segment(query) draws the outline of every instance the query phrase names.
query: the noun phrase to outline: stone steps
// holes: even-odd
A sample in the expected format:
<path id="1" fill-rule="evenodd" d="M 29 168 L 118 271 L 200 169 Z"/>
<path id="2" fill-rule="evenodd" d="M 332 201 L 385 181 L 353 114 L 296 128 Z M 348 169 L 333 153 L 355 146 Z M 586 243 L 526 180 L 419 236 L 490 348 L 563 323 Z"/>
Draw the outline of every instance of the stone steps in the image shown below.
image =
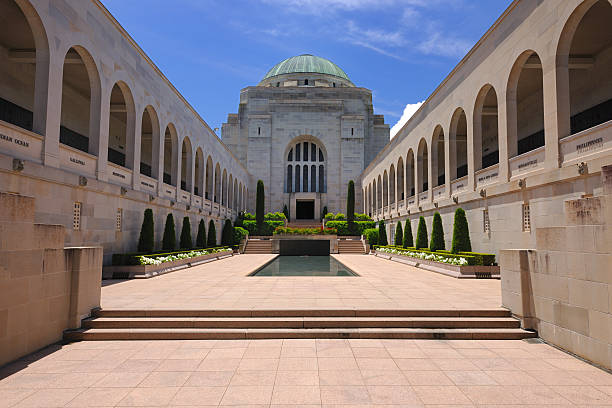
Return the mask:
<path id="1" fill-rule="evenodd" d="M 272 253 L 272 242 L 269 240 L 248 240 L 244 252 L 246 254 L 268 254 Z"/>
<path id="2" fill-rule="evenodd" d="M 82 329 L 65 333 L 65 339 L 70 341 L 85 340 L 167 339 L 253 339 L 276 338 L 407 338 L 430 339 L 522 339 L 536 336 L 535 332 L 521 330 L 519 321 L 511 316 L 506 309 L 474 310 L 331 310 L 237 310 L 231 311 L 209 310 L 192 311 L 184 310 L 100 310 L 95 312 L 94 317 L 84 320 Z"/>
<path id="3" fill-rule="evenodd" d="M 364 246 L 362 240 L 338 240 L 338 253 L 343 254 L 347 253 L 358 254 L 365 254 Z"/>

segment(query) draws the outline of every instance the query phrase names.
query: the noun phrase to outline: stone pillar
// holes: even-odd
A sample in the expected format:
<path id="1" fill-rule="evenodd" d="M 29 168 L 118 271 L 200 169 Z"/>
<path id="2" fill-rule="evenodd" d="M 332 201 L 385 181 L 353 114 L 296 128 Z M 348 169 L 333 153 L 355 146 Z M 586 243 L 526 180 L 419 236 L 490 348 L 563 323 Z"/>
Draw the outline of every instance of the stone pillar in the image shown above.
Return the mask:
<path id="1" fill-rule="evenodd" d="M 176 187 L 176 192 L 175 199 L 177 202 L 180 195 L 182 176 L 181 172 L 182 168 L 182 146 L 179 142 L 178 136 L 173 139 L 173 147 L 172 170 L 172 177 L 175 177 L 174 183 Z"/>
<path id="2" fill-rule="evenodd" d="M 508 110 L 507 101 L 505 95 L 505 91 L 501 91 L 498 97 L 498 148 L 499 154 L 498 175 L 500 184 L 509 181 L 509 167 L 508 132 L 509 128 L 508 123 Z"/>
<path id="3" fill-rule="evenodd" d="M 37 133 L 44 135 L 44 144 L 42 158 L 41 158 L 45 166 L 56 167 L 60 167 L 59 141 L 60 135 L 62 96 L 63 70 L 63 61 L 58 61 L 59 57 L 51 58 L 47 62 L 47 68 L 45 73 L 41 66 L 44 62 L 38 60 L 38 51 L 37 53 L 37 60 L 35 90 L 35 97 L 33 130 Z"/>
<path id="4" fill-rule="evenodd" d="M 475 187 L 475 165 L 474 142 L 474 127 L 472 122 L 468 118 L 474 116 L 469 114 L 471 112 L 465 112 L 466 118 L 467 141 L 466 139 L 467 147 L 467 165 L 468 187 L 468 191 L 474 191 Z"/>
<path id="5" fill-rule="evenodd" d="M 570 131 L 569 124 L 569 75 L 567 71 L 567 66 L 561 67 L 560 78 L 557 74 L 557 66 L 554 55 L 542 58 L 543 80 L 544 129 L 545 135 L 545 167 L 549 169 L 558 168 L 560 164 L 559 159 L 559 139 L 569 135 Z M 558 95 L 558 87 L 559 83 L 564 81 L 568 85 L 561 84 L 564 95 Z M 559 97 L 567 99 L 566 101 L 560 101 Z"/>
<path id="6" fill-rule="evenodd" d="M 445 161 L 444 166 L 445 164 L 445 197 L 450 198 L 451 194 L 451 179 L 450 174 L 451 170 L 450 153 L 451 149 L 450 148 L 450 131 L 446 132 L 445 131 L 444 146 L 445 153 L 444 155 Z"/>
<path id="7" fill-rule="evenodd" d="M 103 248 L 99 247 L 76 247 L 74 248 L 65 248 L 64 252 L 66 259 L 67 270 L 71 273 L 71 286 L 68 325 L 68 329 L 76 329 L 81 327 L 81 321 L 85 318 L 91 316 L 91 310 L 100 307 L 101 291 L 101 282 L 102 256 Z"/>
<path id="8" fill-rule="evenodd" d="M 427 183 L 428 181 L 427 200 L 428 202 L 432 202 L 433 198 L 433 173 L 432 169 L 433 161 L 433 156 L 432 152 L 433 150 L 431 141 L 428 145 L 428 158 L 427 162 L 428 174 L 428 178 Z"/>
<path id="9" fill-rule="evenodd" d="M 101 102 L 99 105 L 99 116 L 98 123 L 99 129 L 97 141 L 92 144 L 93 140 L 90 134 L 90 146 L 96 146 L 97 148 L 95 153 L 98 158 L 97 179 L 105 182 L 108 178 L 107 172 L 108 152 L 109 132 L 110 110 L 110 95 L 112 88 L 105 87 L 101 92 Z M 91 102 L 93 111 L 94 105 L 94 97 L 92 93 L 92 98 Z"/>
<path id="10" fill-rule="evenodd" d="M 502 301 L 502 306 L 511 310 L 512 314 L 521 320 L 521 326 L 526 329 L 537 329 L 537 322 L 532 280 L 531 279 L 531 273 L 536 271 L 537 263 L 537 254 L 535 250 L 500 250 L 501 281 Z"/>
<path id="11" fill-rule="evenodd" d="M 140 120 L 134 120 L 133 132 L 133 147 L 132 149 L 133 153 L 133 157 L 131 162 L 132 166 L 132 188 L 137 191 L 140 190 L 140 173 L 141 151 L 142 123 L 142 115 Z M 126 140 L 129 142 L 130 138 L 126 136 Z M 126 166 L 127 164 L 127 156 L 126 154 Z M 129 125 L 127 129 L 129 132 Z M 153 164 L 151 167 L 153 168 Z M 153 139 L 152 144 L 153 146 Z"/>
<path id="12" fill-rule="evenodd" d="M 153 161 L 152 165 L 156 167 L 158 184 L 157 185 L 157 195 L 159 196 L 163 195 L 164 174 L 165 156 L 165 128 L 163 131 L 161 130 L 158 138 L 157 139 L 157 149 L 153 148 Z M 154 144 L 156 143 L 154 138 L 153 143 Z"/>

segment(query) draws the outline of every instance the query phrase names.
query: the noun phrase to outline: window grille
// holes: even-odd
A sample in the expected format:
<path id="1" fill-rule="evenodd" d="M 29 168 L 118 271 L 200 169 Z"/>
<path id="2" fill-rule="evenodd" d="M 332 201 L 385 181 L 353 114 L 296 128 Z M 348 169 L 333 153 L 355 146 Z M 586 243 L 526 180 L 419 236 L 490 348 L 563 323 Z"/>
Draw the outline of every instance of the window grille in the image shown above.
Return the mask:
<path id="1" fill-rule="evenodd" d="M 484 209 L 483 212 L 483 231 L 486 233 L 490 232 L 490 226 L 489 213 L 488 209 Z"/>
<path id="2" fill-rule="evenodd" d="M 120 208 L 117 209 L 116 220 L 116 231 L 120 232 L 122 229 L 122 209 Z"/>
<path id="3" fill-rule="evenodd" d="M 73 230 L 77 231 L 80 230 L 81 218 L 81 205 L 83 205 L 79 202 L 74 202 L 73 213 Z"/>
<path id="4" fill-rule="evenodd" d="M 531 230 L 530 217 L 530 208 L 529 203 L 524 203 L 522 206 L 522 223 L 523 231 L 528 232 Z"/>

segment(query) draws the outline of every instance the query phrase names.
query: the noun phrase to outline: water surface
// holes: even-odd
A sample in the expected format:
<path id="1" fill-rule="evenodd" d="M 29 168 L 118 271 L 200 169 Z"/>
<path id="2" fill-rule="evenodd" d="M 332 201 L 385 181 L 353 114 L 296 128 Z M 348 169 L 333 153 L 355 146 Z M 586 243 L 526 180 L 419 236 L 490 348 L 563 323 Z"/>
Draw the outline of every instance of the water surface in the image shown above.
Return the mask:
<path id="1" fill-rule="evenodd" d="M 252 274 L 252 276 L 358 276 L 357 274 L 331 256 L 279 256 L 269 263 L 265 265 L 259 270 Z"/>

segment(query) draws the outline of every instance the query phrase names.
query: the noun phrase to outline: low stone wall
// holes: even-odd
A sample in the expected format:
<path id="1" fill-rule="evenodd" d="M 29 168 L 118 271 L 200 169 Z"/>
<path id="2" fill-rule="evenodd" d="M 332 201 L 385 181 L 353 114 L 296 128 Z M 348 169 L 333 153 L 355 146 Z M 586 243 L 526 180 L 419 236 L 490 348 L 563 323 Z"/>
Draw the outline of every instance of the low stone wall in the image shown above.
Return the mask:
<path id="1" fill-rule="evenodd" d="M 141 265 L 107 266 L 103 268 L 103 279 L 122 279 L 149 278 L 187 268 L 233 255 L 235 252 L 231 249 L 228 250 L 187 259 L 182 259 L 164 263 L 157 265 Z"/>
<path id="2" fill-rule="evenodd" d="M 434 261 L 411 257 L 403 255 L 383 253 L 374 251 L 373 254 L 379 257 L 406 264 L 430 271 L 462 279 L 471 278 L 469 279 L 480 278 L 500 278 L 500 270 L 499 266 L 488 266 L 468 265 L 464 266 L 448 264 Z"/>
<path id="3" fill-rule="evenodd" d="M 64 248 L 64 226 L 34 224 L 34 198 L 0 192 L 0 300 L 0 366 L 62 339 L 64 330 L 79 328 L 82 319 L 90 316 L 91 310 L 100 306 L 102 256 L 102 247 L 84 247 Z"/>
<path id="4" fill-rule="evenodd" d="M 536 249 L 500 250 L 502 294 L 503 305 L 511 310 L 513 314 L 521 319 L 524 328 L 537 330 L 542 339 L 607 368 L 612 370 L 612 187 L 612 166 L 608 166 L 602 177 L 604 184 L 603 195 L 565 202 L 565 226 L 536 229 Z"/>

